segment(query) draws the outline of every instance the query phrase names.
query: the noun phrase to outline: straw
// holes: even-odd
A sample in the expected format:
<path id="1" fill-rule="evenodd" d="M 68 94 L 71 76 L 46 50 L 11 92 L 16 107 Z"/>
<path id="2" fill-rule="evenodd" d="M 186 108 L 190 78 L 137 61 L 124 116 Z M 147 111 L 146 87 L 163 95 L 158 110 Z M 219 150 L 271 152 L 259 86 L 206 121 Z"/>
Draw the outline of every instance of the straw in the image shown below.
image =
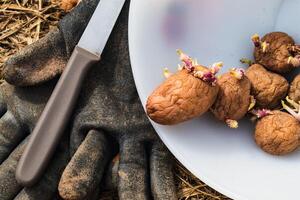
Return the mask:
<path id="1" fill-rule="evenodd" d="M 13 54 L 21 49 L 25 46 L 30 44 L 36 41 L 45 35 L 50 30 L 57 27 L 58 20 L 65 14 L 59 7 L 59 2 L 55 0 L 51 1 L 35 0 L 1 0 L 0 3 L 0 71 L 2 71 L 3 65 L 6 59 Z M 0 81 L 2 81 L 2 75 L 0 75 Z"/>

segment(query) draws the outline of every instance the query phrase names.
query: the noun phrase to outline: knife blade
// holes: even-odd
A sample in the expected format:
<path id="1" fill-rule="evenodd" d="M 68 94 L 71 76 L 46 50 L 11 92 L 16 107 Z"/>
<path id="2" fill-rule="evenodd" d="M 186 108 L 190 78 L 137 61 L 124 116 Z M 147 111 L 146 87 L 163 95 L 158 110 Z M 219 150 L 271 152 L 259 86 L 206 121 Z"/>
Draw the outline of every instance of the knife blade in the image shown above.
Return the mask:
<path id="1" fill-rule="evenodd" d="M 125 2 L 125 0 L 101 0 L 98 4 L 79 42 L 75 48 L 61 76 L 42 113 L 31 135 L 27 145 L 19 161 L 16 172 L 16 178 L 19 183 L 24 186 L 31 186 L 39 180 L 50 160 L 66 127 L 79 94 L 83 80 L 88 70 L 92 65 L 100 60 L 101 54 L 105 46 L 120 13 Z"/>
<path id="2" fill-rule="evenodd" d="M 126 0 L 101 0 L 96 9 L 82 36 L 79 41 L 78 46 L 96 55 L 100 55 L 105 46 L 107 41 L 116 21 L 123 6 Z M 94 39 L 95 40 L 91 40 L 91 38 Z"/>

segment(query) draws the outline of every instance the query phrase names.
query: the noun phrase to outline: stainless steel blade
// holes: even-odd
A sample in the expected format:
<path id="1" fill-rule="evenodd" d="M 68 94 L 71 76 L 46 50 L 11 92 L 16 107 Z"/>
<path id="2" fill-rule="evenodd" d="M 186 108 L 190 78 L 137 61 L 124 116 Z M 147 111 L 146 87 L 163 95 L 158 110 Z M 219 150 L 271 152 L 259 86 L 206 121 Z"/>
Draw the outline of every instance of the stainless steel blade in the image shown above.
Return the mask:
<path id="1" fill-rule="evenodd" d="M 118 17 L 125 2 L 125 0 L 100 0 L 100 1 L 83 34 L 78 44 L 78 46 L 96 55 L 100 56 L 105 46 Z"/>

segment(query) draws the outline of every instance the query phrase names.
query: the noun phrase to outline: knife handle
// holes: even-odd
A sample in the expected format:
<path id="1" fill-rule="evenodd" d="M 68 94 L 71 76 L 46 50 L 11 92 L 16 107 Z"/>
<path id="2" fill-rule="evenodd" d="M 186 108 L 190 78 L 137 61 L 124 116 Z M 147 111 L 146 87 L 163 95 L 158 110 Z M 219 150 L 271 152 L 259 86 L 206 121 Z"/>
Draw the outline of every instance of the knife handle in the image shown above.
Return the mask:
<path id="1" fill-rule="evenodd" d="M 62 74 L 38 121 L 31 135 L 27 145 L 18 164 L 16 172 L 16 178 L 19 183 L 24 186 L 31 186 L 37 182 L 43 173 L 49 162 L 65 129 L 66 126 L 72 113 L 73 108 L 79 94 L 82 83 L 87 72 L 91 65 L 100 60 L 100 56 L 95 55 L 77 46 L 76 46 L 65 69 Z"/>

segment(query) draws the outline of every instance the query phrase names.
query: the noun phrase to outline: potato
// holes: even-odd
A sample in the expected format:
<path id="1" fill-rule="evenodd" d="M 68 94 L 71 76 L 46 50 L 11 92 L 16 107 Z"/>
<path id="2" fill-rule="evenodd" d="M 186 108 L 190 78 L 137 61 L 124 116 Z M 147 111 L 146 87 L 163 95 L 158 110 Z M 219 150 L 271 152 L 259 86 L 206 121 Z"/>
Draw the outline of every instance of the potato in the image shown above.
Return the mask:
<path id="1" fill-rule="evenodd" d="M 300 100 L 300 74 L 296 76 L 292 82 L 290 88 L 288 95 L 290 98 L 291 99 L 296 102 L 299 102 Z"/>
<path id="2" fill-rule="evenodd" d="M 172 75 L 153 92 L 148 98 L 146 106 L 147 113 L 150 118 L 154 121 L 161 124 L 166 125 L 171 125 L 180 123 L 196 117 L 198 117 L 207 112 L 214 102 L 218 93 L 219 88 L 217 85 L 213 86 L 213 85 L 196 77 L 187 70 L 183 68 L 183 70 L 177 72 L 176 74 Z"/>
<path id="3" fill-rule="evenodd" d="M 281 100 L 285 98 L 287 94 L 289 87 L 289 85 L 286 79 L 280 75 L 266 70 L 262 65 L 258 64 L 254 64 L 247 69 L 245 75 L 247 76 L 251 83 L 251 93 L 254 97 L 256 99 L 256 103 L 258 107 L 271 109 L 275 108 L 279 105 L 280 105 Z"/>
<path id="4" fill-rule="evenodd" d="M 277 155 L 283 155 L 292 152 L 297 149 L 299 145 L 300 133 L 300 126 L 298 121 L 291 115 L 287 113 L 279 111 L 273 111 L 271 115 L 268 115 L 258 120 L 255 130 L 255 142 L 261 149 L 270 154 Z"/>
<path id="5" fill-rule="evenodd" d="M 255 35 L 252 39 L 254 43 L 255 47 L 254 51 L 254 55 L 256 63 L 258 63 L 262 65 L 269 70 L 279 73 L 285 73 L 290 71 L 296 67 L 300 67 L 299 53 L 299 49 L 296 45 L 292 37 L 285 33 L 281 32 L 274 32 L 266 34 L 260 41 L 259 35 Z"/>
<path id="6" fill-rule="evenodd" d="M 239 120 L 244 117 L 247 112 L 251 102 L 251 97 L 250 92 L 251 86 L 250 82 L 246 76 L 240 77 L 240 79 L 233 76 L 231 72 L 229 72 L 223 75 L 222 75 L 220 79 L 218 80 L 218 84 L 220 88 L 217 98 L 214 104 L 211 109 L 211 111 L 217 119 L 222 121 L 233 120 Z"/>
<path id="7" fill-rule="evenodd" d="M 81 0 L 61 0 L 60 8 L 67 12 L 73 9 Z"/>

